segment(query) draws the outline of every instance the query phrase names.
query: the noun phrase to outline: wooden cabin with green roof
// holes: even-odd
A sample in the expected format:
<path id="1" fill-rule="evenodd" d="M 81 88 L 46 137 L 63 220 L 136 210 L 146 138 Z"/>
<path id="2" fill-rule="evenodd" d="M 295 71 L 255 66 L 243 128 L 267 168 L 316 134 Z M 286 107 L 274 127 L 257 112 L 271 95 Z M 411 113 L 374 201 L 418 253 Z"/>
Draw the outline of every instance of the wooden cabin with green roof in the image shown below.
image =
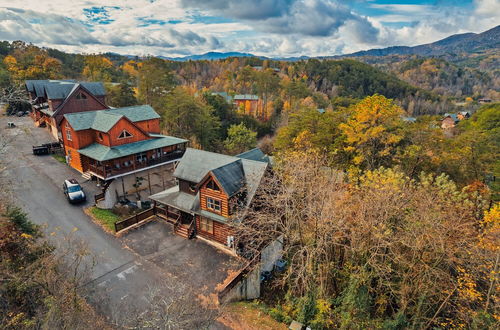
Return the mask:
<path id="1" fill-rule="evenodd" d="M 65 114 L 61 124 L 63 142 L 69 165 L 80 172 L 105 180 L 109 180 L 150 168 L 173 162 L 182 157 L 186 148 L 187 140 L 160 134 L 160 116 L 149 105 L 142 105 L 113 109 Z"/>

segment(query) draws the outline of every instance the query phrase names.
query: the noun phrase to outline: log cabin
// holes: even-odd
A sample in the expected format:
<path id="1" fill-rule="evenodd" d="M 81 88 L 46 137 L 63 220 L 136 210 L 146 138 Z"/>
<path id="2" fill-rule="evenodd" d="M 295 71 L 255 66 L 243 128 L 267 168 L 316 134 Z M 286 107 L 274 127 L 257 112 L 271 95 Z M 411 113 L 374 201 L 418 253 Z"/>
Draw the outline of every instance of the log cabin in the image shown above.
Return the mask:
<path id="1" fill-rule="evenodd" d="M 181 158 L 186 148 L 187 140 L 160 134 L 160 116 L 149 105 L 140 105 L 106 110 L 92 111 L 65 114 L 61 122 L 61 127 L 63 131 L 62 137 L 68 164 L 75 169 L 85 175 L 98 178 L 105 181 L 137 172 L 143 170 L 173 162 Z"/>
<path id="2" fill-rule="evenodd" d="M 261 104 L 259 97 L 260 96 L 248 94 L 238 94 L 233 97 L 233 103 L 237 110 L 241 113 L 252 116 L 257 118 L 259 115 L 258 111 Z"/>
<path id="3" fill-rule="evenodd" d="M 186 238 L 199 237 L 234 248 L 234 232 L 231 224 L 240 213 L 241 209 L 249 207 L 260 183 L 269 166 L 267 158 L 262 156 L 263 152 L 254 150 L 234 157 L 195 149 L 188 148 L 176 167 L 173 175 L 177 181 L 177 185 L 160 193 L 150 196 L 150 199 L 154 201 L 157 214 L 174 223 L 174 232 Z"/>
<path id="4" fill-rule="evenodd" d="M 26 80 L 25 85 L 32 107 L 31 117 L 34 121 L 36 126 L 46 126 L 53 137 L 58 140 L 62 140 L 61 128 L 60 124 L 65 114 L 80 112 L 100 110 L 109 108 L 105 102 L 105 90 L 103 84 L 99 82 L 77 82 L 73 80 Z"/>

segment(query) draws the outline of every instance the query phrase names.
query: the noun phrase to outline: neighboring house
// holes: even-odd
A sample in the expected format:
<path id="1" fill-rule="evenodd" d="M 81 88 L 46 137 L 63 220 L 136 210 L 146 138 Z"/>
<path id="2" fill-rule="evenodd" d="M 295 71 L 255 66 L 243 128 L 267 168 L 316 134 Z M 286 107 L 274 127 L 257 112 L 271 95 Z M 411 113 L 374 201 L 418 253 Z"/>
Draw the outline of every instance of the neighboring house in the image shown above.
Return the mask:
<path id="1" fill-rule="evenodd" d="M 457 118 L 460 120 L 462 120 L 470 118 L 470 116 L 469 112 L 465 111 L 460 111 L 462 112 L 457 113 Z"/>
<path id="2" fill-rule="evenodd" d="M 113 109 L 65 114 L 61 123 L 63 141 L 69 165 L 80 172 L 104 180 L 109 180 L 149 168 L 172 162 L 182 157 L 188 141 L 186 140 L 160 134 L 160 117 L 149 105 L 142 105 Z"/>
<path id="3" fill-rule="evenodd" d="M 260 104 L 259 101 L 259 96 L 250 94 L 238 94 L 233 97 L 233 103 L 237 109 L 241 111 L 242 113 L 256 117 L 257 117 L 258 113 L 258 109 Z"/>
<path id="4" fill-rule="evenodd" d="M 409 116 L 404 116 L 400 118 L 405 122 L 410 123 L 415 123 L 417 120 L 417 118 Z"/>
<path id="5" fill-rule="evenodd" d="M 79 112 L 100 110 L 109 108 L 105 103 L 105 90 L 103 84 L 99 82 L 78 82 L 71 80 L 27 80 L 25 84 L 32 106 L 32 111 L 31 116 L 37 126 L 46 126 L 54 138 L 59 140 L 63 137 L 59 134 L 61 131 L 60 124 L 65 114 Z"/>
<path id="6" fill-rule="evenodd" d="M 174 231 L 185 238 L 190 238 L 196 236 L 234 248 L 234 233 L 231 223 L 242 208 L 248 208 L 268 167 L 268 163 L 260 153 L 254 150 L 234 157 L 195 149 L 188 148 L 176 168 L 173 175 L 177 180 L 178 184 L 171 188 L 149 197 L 155 202 L 155 206 L 159 214 L 175 224 Z"/>
<path id="7" fill-rule="evenodd" d="M 441 128 L 445 129 L 449 129 L 454 127 L 461 121 L 470 118 L 470 114 L 466 111 L 461 111 L 463 112 L 459 112 L 456 114 L 452 114 L 446 113 L 442 119 L 441 122 Z"/>
<path id="8" fill-rule="evenodd" d="M 231 104 L 233 103 L 233 99 L 231 95 L 230 95 L 226 92 L 213 92 L 210 94 L 214 95 L 218 95 L 224 98 L 227 103 Z"/>

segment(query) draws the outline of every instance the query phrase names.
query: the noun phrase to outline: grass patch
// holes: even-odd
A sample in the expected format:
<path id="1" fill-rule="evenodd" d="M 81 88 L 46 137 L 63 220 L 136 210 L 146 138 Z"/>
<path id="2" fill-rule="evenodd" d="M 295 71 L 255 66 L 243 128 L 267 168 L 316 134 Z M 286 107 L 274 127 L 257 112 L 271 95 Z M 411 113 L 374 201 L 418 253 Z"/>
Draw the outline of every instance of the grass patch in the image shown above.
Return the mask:
<path id="1" fill-rule="evenodd" d="M 94 207 L 89 208 L 89 210 L 93 217 L 104 226 L 114 232 L 115 230 L 114 224 L 122 219 L 120 216 L 114 213 L 110 210 L 102 209 L 100 209 L 94 206 Z"/>
<path id="2" fill-rule="evenodd" d="M 52 154 L 52 157 L 61 163 L 66 164 L 66 160 L 65 156 L 60 155 L 56 154 Z"/>
<path id="3" fill-rule="evenodd" d="M 244 329 L 257 329 L 268 330 L 281 329 L 285 330 L 289 328 L 284 324 L 276 321 L 268 314 L 268 310 L 266 306 L 258 301 L 251 301 L 247 302 L 240 302 L 229 304 L 226 308 L 220 321 L 227 326 L 235 329 L 239 328 Z"/>

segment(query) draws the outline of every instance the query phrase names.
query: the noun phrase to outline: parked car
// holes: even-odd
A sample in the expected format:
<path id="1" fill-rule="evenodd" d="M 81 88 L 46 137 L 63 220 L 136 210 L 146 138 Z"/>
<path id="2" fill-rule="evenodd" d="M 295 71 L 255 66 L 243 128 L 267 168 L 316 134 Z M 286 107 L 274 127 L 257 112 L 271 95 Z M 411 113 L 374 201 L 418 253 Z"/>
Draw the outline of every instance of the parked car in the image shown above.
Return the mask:
<path id="1" fill-rule="evenodd" d="M 86 196 L 82 188 L 78 182 L 74 179 L 69 179 L 64 181 L 63 186 L 63 191 L 67 198 L 70 203 L 74 203 L 83 202 L 86 200 Z"/>

